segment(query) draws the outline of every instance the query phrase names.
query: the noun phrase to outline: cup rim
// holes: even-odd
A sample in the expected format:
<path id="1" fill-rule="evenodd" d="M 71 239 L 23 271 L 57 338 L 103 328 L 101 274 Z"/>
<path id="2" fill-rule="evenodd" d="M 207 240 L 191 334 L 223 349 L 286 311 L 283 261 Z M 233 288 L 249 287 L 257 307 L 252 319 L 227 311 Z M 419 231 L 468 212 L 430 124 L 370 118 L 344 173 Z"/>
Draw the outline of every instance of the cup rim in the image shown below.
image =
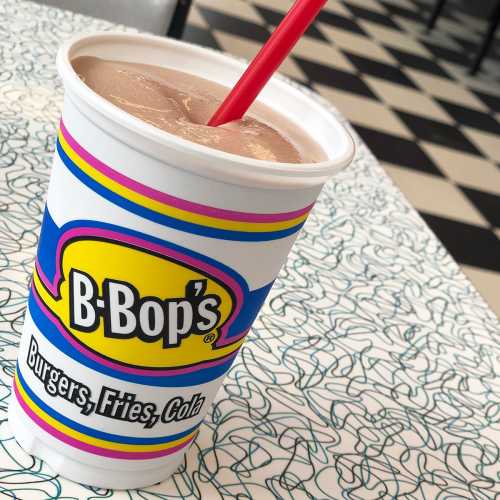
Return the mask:
<path id="1" fill-rule="evenodd" d="M 247 64 L 232 56 L 215 50 L 169 38 L 146 34 L 107 31 L 76 36 L 62 44 L 57 55 L 57 68 L 65 87 L 93 109 L 132 132 L 145 137 L 157 145 L 174 149 L 198 158 L 210 157 L 217 161 L 218 167 L 210 168 L 202 174 L 196 169 L 198 174 L 205 175 L 215 172 L 219 178 L 225 173 L 226 182 L 230 182 L 236 177 L 240 182 L 260 175 L 273 178 L 274 183 L 282 183 L 284 188 L 288 185 L 315 185 L 323 183 L 330 177 L 348 165 L 354 157 L 355 149 L 354 140 L 343 124 L 339 122 L 333 111 L 320 102 L 321 98 L 312 91 L 307 91 L 298 84 L 291 83 L 289 79 L 279 74 L 275 74 L 268 84 L 278 85 L 290 92 L 300 93 L 303 98 L 310 100 L 313 105 L 327 113 L 346 137 L 345 146 L 342 152 L 336 156 L 324 161 L 315 163 L 297 163 L 273 162 L 245 157 L 215 149 L 180 138 L 143 121 L 116 106 L 95 92 L 78 77 L 71 64 L 72 54 L 78 49 L 97 42 L 107 43 L 117 41 L 159 46 L 168 50 L 174 48 L 203 55 L 218 60 L 222 64 L 237 66 L 243 72 Z M 187 170 L 194 170 L 191 165 L 180 165 Z"/>

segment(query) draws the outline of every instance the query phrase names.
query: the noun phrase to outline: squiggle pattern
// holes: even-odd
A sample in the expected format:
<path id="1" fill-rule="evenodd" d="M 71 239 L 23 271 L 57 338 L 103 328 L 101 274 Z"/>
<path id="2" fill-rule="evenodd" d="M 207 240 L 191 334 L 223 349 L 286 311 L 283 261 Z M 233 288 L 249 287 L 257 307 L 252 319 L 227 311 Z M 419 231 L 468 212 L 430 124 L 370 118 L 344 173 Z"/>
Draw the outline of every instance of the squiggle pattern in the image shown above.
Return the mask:
<path id="1" fill-rule="evenodd" d="M 111 24 L 14 0 L 2 0 L 0 24 L 0 304 L 1 414 L 0 491 L 4 497 L 32 500 L 117 498 L 124 499 L 341 499 L 500 499 L 500 338 L 498 321 L 442 246 L 392 183 L 360 140 L 355 163 L 327 185 L 298 240 L 248 340 L 229 373 L 183 467 L 170 480 L 145 490 L 116 492 L 80 486 L 54 475 L 46 465 L 24 453 L 13 439 L 5 422 L 11 381 L 50 168 L 62 93 L 53 62 L 59 42 L 79 31 L 109 29 Z"/>

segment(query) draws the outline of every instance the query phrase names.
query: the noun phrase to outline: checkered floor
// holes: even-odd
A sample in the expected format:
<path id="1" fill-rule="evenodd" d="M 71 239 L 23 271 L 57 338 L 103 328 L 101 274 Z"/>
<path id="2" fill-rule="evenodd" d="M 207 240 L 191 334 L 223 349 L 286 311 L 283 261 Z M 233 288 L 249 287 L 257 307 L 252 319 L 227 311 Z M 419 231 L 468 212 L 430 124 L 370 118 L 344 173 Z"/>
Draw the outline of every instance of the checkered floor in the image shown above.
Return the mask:
<path id="1" fill-rule="evenodd" d="M 485 22 L 462 11 L 460 3 L 450 2 L 432 34 L 425 33 L 424 23 L 435 0 L 331 0 L 281 68 L 282 72 L 314 88 L 336 105 L 348 118 L 400 188 L 438 236 L 500 317 L 500 57 L 493 48 L 491 59 L 486 59 L 481 74 L 475 77 L 467 76 L 468 65 L 485 28 Z M 292 2 L 288 0 L 195 0 L 184 38 L 188 40 L 227 51 L 248 58 L 253 57 Z"/>

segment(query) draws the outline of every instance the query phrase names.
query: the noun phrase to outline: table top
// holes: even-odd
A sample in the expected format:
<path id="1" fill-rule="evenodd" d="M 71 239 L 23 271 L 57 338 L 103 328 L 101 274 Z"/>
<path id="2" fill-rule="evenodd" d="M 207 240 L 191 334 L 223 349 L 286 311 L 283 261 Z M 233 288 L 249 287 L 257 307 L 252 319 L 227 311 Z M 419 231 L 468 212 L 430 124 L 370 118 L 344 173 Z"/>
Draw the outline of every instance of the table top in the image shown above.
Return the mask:
<path id="1" fill-rule="evenodd" d="M 3 0 L 0 9 L 0 355 L 1 367 L 0 490 L 6 497 L 32 500 L 110 498 L 124 499 L 223 498 L 287 499 L 464 498 L 491 499 L 500 497 L 500 326 L 496 318 L 444 248 L 351 129 L 359 147 L 354 163 L 327 184 L 248 338 L 227 377 L 180 471 L 163 483 L 138 491 L 109 491 L 77 485 L 54 474 L 46 465 L 23 452 L 13 439 L 6 420 L 11 383 L 50 169 L 63 91 L 55 70 L 55 55 L 60 42 L 76 33 L 117 28 L 106 22 L 15 0 Z"/>

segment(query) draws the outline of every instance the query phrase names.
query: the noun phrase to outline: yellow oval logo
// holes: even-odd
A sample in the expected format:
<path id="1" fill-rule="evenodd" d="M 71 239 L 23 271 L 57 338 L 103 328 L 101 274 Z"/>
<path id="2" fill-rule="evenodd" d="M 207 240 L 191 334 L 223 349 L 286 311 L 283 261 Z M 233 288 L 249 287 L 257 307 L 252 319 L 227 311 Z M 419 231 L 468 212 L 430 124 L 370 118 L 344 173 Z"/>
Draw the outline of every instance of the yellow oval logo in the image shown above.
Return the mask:
<path id="1" fill-rule="evenodd" d="M 221 359 L 236 351 L 243 340 L 242 335 L 230 333 L 230 327 L 241 308 L 243 293 L 237 281 L 214 262 L 177 247 L 158 244 L 115 231 L 80 228 L 65 232 L 59 243 L 56 264 L 58 268 L 52 286 L 39 271 L 34 274 L 34 287 L 42 302 L 57 318 L 72 338 L 87 349 L 98 355 L 123 365 L 148 369 L 167 369 L 194 366 L 203 362 Z"/>

